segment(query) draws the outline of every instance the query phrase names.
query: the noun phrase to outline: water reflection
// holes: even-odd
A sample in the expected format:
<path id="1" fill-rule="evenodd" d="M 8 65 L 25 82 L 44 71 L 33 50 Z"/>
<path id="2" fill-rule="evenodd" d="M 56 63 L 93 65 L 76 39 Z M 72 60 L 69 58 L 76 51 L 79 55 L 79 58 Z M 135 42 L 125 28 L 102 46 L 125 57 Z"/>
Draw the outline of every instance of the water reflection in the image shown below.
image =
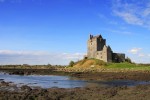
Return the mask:
<path id="1" fill-rule="evenodd" d="M 125 80 L 120 80 L 104 81 L 91 81 L 79 80 L 68 76 L 64 76 L 48 75 L 11 75 L 4 73 L 0 73 L 0 81 L 12 82 L 18 86 L 26 85 L 34 87 L 50 88 L 54 87 L 63 88 L 68 88 L 83 87 L 88 85 L 92 85 L 97 86 L 97 85 L 114 86 L 125 86 L 123 85 L 130 86 L 135 86 L 141 84 L 150 84 L 150 81 L 146 82 L 147 81 L 141 81 Z"/>
<path id="2" fill-rule="evenodd" d="M 30 86 L 39 86 L 43 88 L 49 88 L 53 87 L 64 88 L 70 88 L 81 87 L 85 86 L 86 82 L 87 81 L 79 80 L 74 80 L 72 79 L 68 76 L 62 76 L 46 75 L 12 75 L 1 73 L 0 74 L 0 79 L 4 79 L 4 81 L 8 82 L 12 82 L 16 84 L 17 84 L 17 86 L 27 85 Z"/>
<path id="3" fill-rule="evenodd" d="M 142 84 L 150 84 L 150 81 L 145 82 L 147 81 L 141 81 L 127 80 L 112 80 L 110 81 L 106 81 L 96 82 L 99 84 L 103 84 L 109 86 L 134 86 Z"/>

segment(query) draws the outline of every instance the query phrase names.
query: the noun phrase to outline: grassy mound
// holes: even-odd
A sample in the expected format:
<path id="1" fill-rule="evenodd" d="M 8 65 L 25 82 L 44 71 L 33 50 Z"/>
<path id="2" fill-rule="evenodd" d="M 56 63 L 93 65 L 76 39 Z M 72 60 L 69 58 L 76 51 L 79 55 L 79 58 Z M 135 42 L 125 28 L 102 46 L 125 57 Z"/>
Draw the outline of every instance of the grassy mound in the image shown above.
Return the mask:
<path id="1" fill-rule="evenodd" d="M 84 59 L 82 60 L 81 60 L 75 63 L 73 67 L 76 68 L 86 68 L 84 69 L 89 68 L 91 68 L 100 67 L 98 68 L 106 66 L 108 64 L 103 61 L 96 59 Z"/>
<path id="2" fill-rule="evenodd" d="M 134 71 L 150 71 L 150 67 L 149 65 L 145 65 L 145 66 L 140 64 L 128 63 L 129 62 L 117 63 L 107 63 L 101 60 L 97 59 L 85 59 L 81 60 L 75 63 L 74 64 L 72 67 L 68 67 L 68 69 L 74 71 L 78 71 L 82 72 L 89 71 L 104 72 L 119 72 Z"/>

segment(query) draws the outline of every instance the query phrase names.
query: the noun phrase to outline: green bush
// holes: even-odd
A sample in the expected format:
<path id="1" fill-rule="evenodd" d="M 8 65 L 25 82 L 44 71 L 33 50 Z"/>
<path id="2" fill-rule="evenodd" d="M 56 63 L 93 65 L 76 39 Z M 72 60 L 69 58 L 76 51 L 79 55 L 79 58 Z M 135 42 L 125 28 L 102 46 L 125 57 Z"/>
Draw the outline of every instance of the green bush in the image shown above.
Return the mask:
<path id="1" fill-rule="evenodd" d="M 131 63 L 133 62 L 131 60 L 128 56 L 125 60 L 126 62 Z"/>
<path id="2" fill-rule="evenodd" d="M 69 66 L 69 67 L 73 67 L 75 63 L 74 61 L 70 61 Z"/>

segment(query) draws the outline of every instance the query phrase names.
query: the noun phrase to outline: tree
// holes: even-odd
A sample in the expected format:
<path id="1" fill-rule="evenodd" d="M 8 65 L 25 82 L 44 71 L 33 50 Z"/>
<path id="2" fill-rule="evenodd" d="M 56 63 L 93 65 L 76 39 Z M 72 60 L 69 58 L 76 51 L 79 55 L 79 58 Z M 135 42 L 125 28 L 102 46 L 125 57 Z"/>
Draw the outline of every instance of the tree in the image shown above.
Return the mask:
<path id="1" fill-rule="evenodd" d="M 69 67 L 73 67 L 74 63 L 75 65 L 74 61 L 70 61 L 69 66 Z"/>
<path id="2" fill-rule="evenodd" d="M 126 62 L 131 63 L 133 62 L 131 60 L 128 56 L 125 60 Z"/>

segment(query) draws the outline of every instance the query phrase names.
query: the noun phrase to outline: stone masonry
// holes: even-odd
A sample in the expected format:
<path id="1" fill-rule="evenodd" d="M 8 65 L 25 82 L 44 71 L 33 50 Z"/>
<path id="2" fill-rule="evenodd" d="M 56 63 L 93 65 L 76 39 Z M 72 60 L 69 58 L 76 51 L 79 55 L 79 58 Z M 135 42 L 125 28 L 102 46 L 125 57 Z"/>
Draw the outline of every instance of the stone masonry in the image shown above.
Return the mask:
<path id="1" fill-rule="evenodd" d="M 106 46 L 106 39 L 102 39 L 104 38 L 100 35 L 96 36 L 90 35 L 90 37 L 87 44 L 88 48 L 87 54 L 87 58 L 94 58 L 102 60 L 106 62 L 124 62 L 125 60 L 125 54 L 121 53 L 113 53 L 113 52 L 110 46 Z"/>

